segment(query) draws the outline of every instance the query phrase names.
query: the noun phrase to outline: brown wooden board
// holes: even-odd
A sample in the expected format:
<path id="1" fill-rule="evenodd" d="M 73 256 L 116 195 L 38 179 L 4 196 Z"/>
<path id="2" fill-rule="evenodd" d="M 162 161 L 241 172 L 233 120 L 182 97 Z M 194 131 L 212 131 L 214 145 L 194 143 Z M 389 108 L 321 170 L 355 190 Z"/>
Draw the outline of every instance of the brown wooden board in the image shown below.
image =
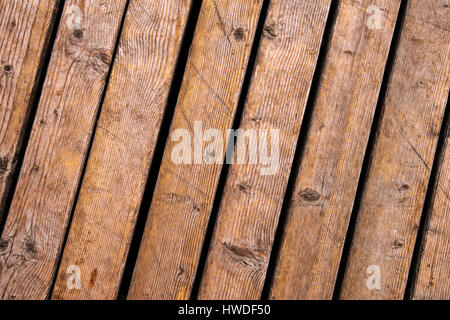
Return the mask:
<path id="1" fill-rule="evenodd" d="M 316 103 L 292 197 L 290 201 L 280 252 L 270 295 L 270 299 L 331 299 L 332 297 L 350 216 L 354 201 L 366 147 L 374 115 L 399 8 L 400 0 L 395 1 L 361 0 L 361 1 L 341 1 L 337 16 Z"/>
<path id="2" fill-rule="evenodd" d="M 240 128 L 245 132 L 255 131 L 258 142 L 248 142 L 248 153 L 257 148 L 259 161 L 255 164 L 249 163 L 236 163 L 232 165 L 228 176 L 216 226 L 199 294 L 199 299 L 260 299 L 278 220 L 288 180 L 300 129 L 321 45 L 331 1 L 327 0 L 314 1 L 300 0 L 272 0 L 267 19 L 248 98 Z M 265 143 L 269 145 L 268 150 L 273 160 L 265 165 L 261 159 L 266 154 L 263 150 Z M 262 141 L 263 135 L 263 130 L 268 130 L 266 143 Z M 273 130 L 279 130 L 278 142 Z"/>
<path id="3" fill-rule="evenodd" d="M 133 299 L 188 299 L 190 295 L 222 165 L 217 152 L 218 163 L 210 164 L 203 163 L 203 149 L 199 152 L 191 152 L 191 157 L 186 153 L 186 161 L 193 164 L 176 164 L 172 158 L 174 148 L 180 143 L 178 134 L 183 128 L 190 134 L 193 142 L 195 122 L 202 121 L 202 130 L 215 129 L 225 132 L 232 125 L 263 1 L 248 1 L 204 0 L 201 9 L 184 77 L 153 198 L 128 298 Z"/>
<path id="4" fill-rule="evenodd" d="M 52 299 L 114 299 L 117 295 L 149 169 L 162 119 L 166 105 L 173 74 L 190 8 L 191 1 L 167 0 L 148 1 L 144 0 L 131 0 L 128 10 L 114 66 L 102 110 L 70 231 L 58 275 Z M 72 274 L 66 270 L 72 266 L 80 267 L 81 285 L 78 289 L 66 285 Z"/>
<path id="5" fill-rule="evenodd" d="M 124 12 L 126 1 L 84 0 L 86 1 L 66 1 L 42 94 L 10 210 L 2 236 L 2 251 L 0 257 L 0 299 L 43 299 L 47 297 L 55 271 L 81 173 L 108 72 L 111 58 Z"/>
<path id="6" fill-rule="evenodd" d="M 424 202 L 450 84 L 450 2 L 446 0 L 413 0 L 408 2 L 407 14 L 383 110 L 380 127 L 375 143 L 359 211 L 341 294 L 341 299 L 403 299 L 411 259 Z"/>
<path id="7" fill-rule="evenodd" d="M 428 299 L 450 300 L 450 192 L 450 127 L 447 125 L 445 145 L 443 153 L 439 161 L 439 166 L 437 179 L 434 188 L 434 192 L 432 205 L 425 230 L 424 243 L 420 258 L 420 265 L 417 278 L 414 287 L 413 298 L 417 300 Z"/>
<path id="8" fill-rule="evenodd" d="M 40 79 L 43 71 L 43 58 L 47 53 L 51 32 L 53 28 L 60 1 L 56 0 L 43 0 L 39 1 L 23 0 L 10 0 L 0 2 L 0 220 L 4 213 L 7 198 L 11 191 L 11 184 L 16 171 L 16 167 L 31 106 L 35 101 L 37 94 L 38 79 Z"/>

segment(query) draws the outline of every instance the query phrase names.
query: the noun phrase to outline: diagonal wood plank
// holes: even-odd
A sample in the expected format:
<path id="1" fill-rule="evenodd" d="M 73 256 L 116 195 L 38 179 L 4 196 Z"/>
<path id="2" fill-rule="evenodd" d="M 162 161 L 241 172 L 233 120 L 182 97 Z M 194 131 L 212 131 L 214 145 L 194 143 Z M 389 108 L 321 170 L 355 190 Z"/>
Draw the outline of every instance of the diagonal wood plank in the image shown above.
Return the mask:
<path id="1" fill-rule="evenodd" d="M 11 207 L 2 236 L 2 250 L 0 254 L 0 299 L 43 299 L 47 297 L 54 274 L 77 187 L 100 101 L 103 92 L 112 54 L 127 1 L 83 0 L 85 1 L 66 1 L 42 94 Z"/>
<path id="2" fill-rule="evenodd" d="M 195 164 L 176 164 L 171 158 L 177 135 L 182 128 L 193 134 L 196 121 L 202 121 L 203 130 L 213 128 L 223 132 L 232 125 L 263 1 L 247 1 L 205 0 L 203 2 L 180 93 L 153 198 L 129 294 L 129 299 L 185 299 L 189 298 L 221 169 L 220 161 L 211 165 L 203 163 L 203 151 L 191 153 L 195 159 Z M 187 159 L 187 150 L 185 157 L 189 163 L 192 158 Z"/>
<path id="3" fill-rule="evenodd" d="M 272 156 L 276 154 L 275 148 L 279 148 L 279 158 L 271 164 L 273 170 L 266 172 L 262 171 L 263 164 L 236 164 L 232 165 L 228 176 L 216 226 L 199 294 L 199 299 L 259 299 L 262 291 L 272 245 L 293 159 L 304 112 L 318 57 L 331 1 L 327 0 L 314 1 L 304 0 L 272 0 L 264 29 L 264 36 L 259 49 L 257 63 L 253 76 L 247 103 L 245 107 L 241 129 L 246 132 L 253 130 L 261 135 L 260 129 L 279 130 L 279 140 L 269 131 Z M 259 135 L 260 142 L 258 148 L 260 160 L 263 146 Z M 249 143 L 249 149 L 257 146 Z"/>
<path id="4" fill-rule="evenodd" d="M 428 223 L 425 230 L 424 243 L 420 259 L 420 265 L 414 289 L 413 298 L 417 300 L 429 299 L 450 300 L 450 281 L 449 277 L 450 271 L 450 126 L 447 124 L 446 135 L 446 139 L 443 153 L 440 160 L 438 175 L 434 189 L 433 203 Z"/>
<path id="5" fill-rule="evenodd" d="M 368 140 L 400 4 L 401 0 L 361 0 L 359 1 L 342 1 L 338 9 L 338 15 L 330 45 L 327 59 L 308 135 L 287 216 L 287 220 L 270 295 L 270 299 L 331 299 L 338 270 L 348 224 L 354 201 L 365 150 Z"/>
<path id="6" fill-rule="evenodd" d="M 129 5 L 121 38 L 105 101 L 103 105 L 87 167 L 64 252 L 53 295 L 53 299 L 112 299 L 116 298 L 135 224 L 158 134 L 166 105 L 173 74 L 190 7 L 192 1 L 166 0 L 149 1 L 143 0 L 131 0 Z M 81 274 L 81 289 L 72 290 L 65 284 L 70 276 L 66 271 L 72 265 L 79 266 Z"/>
<path id="7" fill-rule="evenodd" d="M 12 178 L 15 174 L 18 154 L 21 149 L 25 126 L 28 122 L 28 116 L 30 108 L 36 97 L 37 84 L 43 65 L 42 59 L 48 48 L 51 32 L 53 28 L 60 1 L 56 0 L 43 0 L 39 1 L 25 0 L 17 0 L 13 1 L 1 1 L 0 6 L 0 219 L 2 218 L 5 208 L 5 203 L 10 191 Z"/>
<path id="8" fill-rule="evenodd" d="M 437 143 L 450 84 L 450 4 L 450 0 L 413 0 L 408 3 L 407 14 L 383 111 L 380 128 L 375 143 L 368 175 L 359 212 L 352 245 L 343 284 L 341 299 L 399 299 L 403 298 L 414 245 Z"/>

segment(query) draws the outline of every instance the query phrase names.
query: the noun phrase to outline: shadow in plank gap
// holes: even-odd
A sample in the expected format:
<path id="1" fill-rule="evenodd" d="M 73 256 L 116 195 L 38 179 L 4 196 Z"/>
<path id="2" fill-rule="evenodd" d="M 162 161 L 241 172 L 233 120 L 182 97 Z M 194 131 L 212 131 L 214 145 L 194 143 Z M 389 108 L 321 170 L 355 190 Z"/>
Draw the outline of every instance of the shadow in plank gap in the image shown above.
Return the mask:
<path id="1" fill-rule="evenodd" d="M 279 169 L 266 175 L 261 170 L 264 165 L 234 163 L 230 168 L 225 187 L 198 297 L 200 299 L 259 299 L 261 295 L 280 210 L 286 188 L 303 117 L 317 61 L 330 7 L 332 1 L 271 1 L 266 19 L 262 38 L 247 100 L 239 128 L 244 131 L 266 129 L 279 129 Z M 272 153 L 278 150 L 271 146 Z"/>
<path id="2" fill-rule="evenodd" d="M 300 166 L 295 178 L 295 185 L 287 204 L 286 220 L 281 240 L 280 251 L 277 257 L 272 285 L 269 295 L 269 299 L 331 299 L 338 270 L 340 258 L 366 146 L 377 102 L 397 16 L 401 1 L 376 1 L 363 1 L 359 3 L 340 2 L 338 8 L 321 80 L 303 152 L 299 160 Z"/>
<path id="3" fill-rule="evenodd" d="M 238 102 L 263 1 L 242 1 L 204 0 L 202 5 L 181 88 L 152 201 L 136 265 L 128 296 L 129 299 L 189 299 L 203 242 L 222 165 L 218 163 L 212 164 L 176 164 L 172 158 L 172 150 L 179 140 L 174 134 L 179 129 L 193 133 L 196 121 L 202 121 L 205 129 L 214 128 L 223 131 L 232 126 Z"/>
<path id="4" fill-rule="evenodd" d="M 298 173 L 300 161 L 304 152 L 308 134 L 310 128 L 315 106 L 319 92 L 320 83 L 323 73 L 330 45 L 330 41 L 337 17 L 339 2 L 332 0 L 324 32 L 320 51 L 311 86 L 299 135 L 297 145 L 289 178 L 284 197 L 274 241 L 269 263 L 266 277 L 261 297 L 263 299 L 268 299 L 273 281 L 276 261 L 278 260 L 282 238 L 286 224 L 286 216 L 288 205 L 294 191 L 295 179 Z"/>
<path id="5" fill-rule="evenodd" d="M 224 189 L 226 180 L 230 166 L 229 164 L 225 164 L 220 174 L 217 190 L 214 200 L 210 218 L 206 232 L 195 278 L 190 298 L 192 300 L 197 299 L 201 282 L 201 278 L 203 274 L 213 232 L 217 220 L 217 216 Z M 256 62 L 257 54 L 263 34 L 264 26 L 270 2 L 269 0 L 265 0 L 262 7 L 254 40 L 244 81 L 241 92 L 235 117 L 232 128 L 237 130 L 242 120 L 243 112 Z M 229 139 L 226 151 L 227 150 L 232 150 L 236 147 L 237 139 Z"/>
<path id="6" fill-rule="evenodd" d="M 147 218 L 164 152 L 164 147 L 166 143 L 174 113 L 175 108 L 187 63 L 187 61 L 201 7 L 202 1 L 193 1 L 191 7 L 188 20 L 185 27 L 185 31 L 173 77 L 172 83 L 169 92 L 166 110 L 161 125 L 159 136 L 154 149 L 154 153 L 149 172 L 144 193 L 143 192 L 142 200 L 128 256 L 118 294 L 118 299 L 124 300 L 127 297 L 140 246 L 142 239 Z"/>
<path id="7" fill-rule="evenodd" d="M 65 4 L 41 96 L 15 192 L 2 236 L 4 254 L 0 255 L 0 299 L 45 299 L 49 292 L 79 183 L 97 114 L 103 94 L 126 4 L 126 0 L 109 2 L 93 0 Z"/>
<path id="8" fill-rule="evenodd" d="M 384 102 L 386 98 L 387 89 L 392 75 L 392 71 L 405 18 L 406 18 L 407 0 L 402 0 L 400 7 L 389 54 L 387 59 L 386 66 L 378 100 L 367 146 L 365 153 L 360 176 L 351 215 L 343 248 L 338 272 L 333 294 L 333 299 L 338 300 L 341 290 L 351 245 L 357 218 L 357 213 L 359 209 L 361 201 L 361 197 L 364 190 L 364 184 L 367 179 L 369 165 L 372 155 L 374 144 L 380 125 Z"/>

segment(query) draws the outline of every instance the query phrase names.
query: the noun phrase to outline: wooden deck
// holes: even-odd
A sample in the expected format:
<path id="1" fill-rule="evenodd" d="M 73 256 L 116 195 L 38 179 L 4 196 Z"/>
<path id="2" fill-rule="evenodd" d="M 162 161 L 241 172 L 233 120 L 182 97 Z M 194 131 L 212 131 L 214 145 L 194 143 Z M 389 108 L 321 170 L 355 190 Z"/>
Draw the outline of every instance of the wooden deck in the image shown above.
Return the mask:
<path id="1" fill-rule="evenodd" d="M 448 98 L 450 87 L 450 0 L 0 0 L 0 299 L 450 299 L 450 134 Z"/>

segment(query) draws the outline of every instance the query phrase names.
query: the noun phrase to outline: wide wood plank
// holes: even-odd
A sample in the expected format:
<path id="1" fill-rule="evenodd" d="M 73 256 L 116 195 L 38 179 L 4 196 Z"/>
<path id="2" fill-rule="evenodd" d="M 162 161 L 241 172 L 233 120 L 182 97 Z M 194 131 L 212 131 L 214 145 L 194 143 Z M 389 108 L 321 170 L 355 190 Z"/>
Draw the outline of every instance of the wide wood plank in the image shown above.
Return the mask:
<path id="1" fill-rule="evenodd" d="M 9 195 L 12 179 L 15 174 L 18 154 L 21 149 L 22 141 L 31 105 L 35 100 L 38 80 L 42 70 L 42 59 L 47 49 L 51 31 L 54 25 L 54 21 L 60 0 L 43 0 L 39 1 L 25 0 L 10 0 L 0 2 L 0 220 L 4 213 L 5 202 Z"/>
<path id="2" fill-rule="evenodd" d="M 103 92 L 113 50 L 124 11 L 126 1 L 81 0 L 66 2 L 38 109 L 20 174 L 18 183 L 1 241 L 0 266 L 0 299 L 43 299 L 47 297 L 54 274 L 74 199 L 100 101 Z"/>
<path id="3" fill-rule="evenodd" d="M 272 0 L 264 29 L 264 37 L 261 44 L 248 98 L 240 128 L 246 132 L 253 130 L 261 135 L 260 129 L 279 130 L 279 142 L 269 130 L 270 143 L 270 151 L 274 156 L 275 148 L 279 148 L 279 157 L 271 165 L 239 164 L 232 165 L 228 176 L 216 226 L 199 295 L 199 299 L 256 299 L 260 298 L 279 216 L 288 180 L 302 121 L 330 7 L 331 0 L 310 1 L 306 0 Z M 249 148 L 258 148 L 259 153 L 263 153 L 261 142 L 258 146 L 249 143 Z M 272 166 L 273 171 L 263 172 L 262 168 Z"/>
<path id="4" fill-rule="evenodd" d="M 203 130 L 214 128 L 223 132 L 232 126 L 234 116 L 247 65 L 263 0 L 249 1 L 204 0 L 202 6 L 182 85 L 160 171 L 128 298 L 133 299 L 185 299 L 189 298 L 218 181 L 222 165 L 218 162 L 210 165 L 203 162 L 203 151 L 193 153 L 189 160 L 195 159 L 196 164 L 176 164 L 172 159 L 173 148 L 177 145 L 175 130 L 184 129 L 193 135 L 195 121 L 202 121 Z"/>
<path id="5" fill-rule="evenodd" d="M 366 181 L 354 236 L 341 293 L 341 299 L 403 299 L 411 259 L 428 184 L 450 84 L 450 0 L 413 0 L 408 2 L 407 15 L 383 110 L 381 123 L 373 152 L 367 181 Z"/>
<path id="6" fill-rule="evenodd" d="M 144 0 L 132 0 L 129 6 L 120 42 L 117 56 L 94 140 L 81 190 L 54 290 L 53 299 L 112 299 L 116 298 L 144 189 L 165 108 L 175 66 L 189 12 L 191 1 L 167 0 L 148 1 Z M 81 272 L 81 289 L 68 288 L 66 283 L 71 274 L 66 273 L 69 266 L 77 266 Z"/>
<path id="7" fill-rule="evenodd" d="M 338 270 L 343 246 L 354 201 L 365 151 L 377 103 L 382 80 L 399 8 L 401 0 L 360 0 L 358 1 L 342 1 L 338 9 L 338 16 L 335 24 L 320 88 L 294 189 L 293 197 L 290 201 L 282 243 L 270 295 L 270 299 L 331 299 Z"/>
<path id="8" fill-rule="evenodd" d="M 433 201 L 425 232 L 424 243 L 420 259 L 420 265 L 417 278 L 414 286 L 413 299 L 429 299 L 450 300 L 450 194 L 450 126 L 447 124 L 446 135 L 446 139 L 443 153 L 439 163 L 438 175 L 434 189 Z"/>

